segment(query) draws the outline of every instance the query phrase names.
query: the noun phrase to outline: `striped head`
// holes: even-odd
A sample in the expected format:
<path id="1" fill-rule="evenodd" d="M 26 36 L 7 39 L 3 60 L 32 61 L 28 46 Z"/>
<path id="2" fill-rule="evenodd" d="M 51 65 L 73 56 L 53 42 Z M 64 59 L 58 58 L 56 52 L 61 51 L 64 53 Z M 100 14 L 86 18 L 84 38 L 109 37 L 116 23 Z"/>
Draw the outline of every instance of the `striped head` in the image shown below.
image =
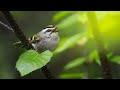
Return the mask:
<path id="1" fill-rule="evenodd" d="M 41 38 L 45 38 L 46 37 L 47 38 L 54 37 L 58 36 L 58 31 L 56 26 L 50 25 L 48 26 L 38 33 L 39 34 Z"/>

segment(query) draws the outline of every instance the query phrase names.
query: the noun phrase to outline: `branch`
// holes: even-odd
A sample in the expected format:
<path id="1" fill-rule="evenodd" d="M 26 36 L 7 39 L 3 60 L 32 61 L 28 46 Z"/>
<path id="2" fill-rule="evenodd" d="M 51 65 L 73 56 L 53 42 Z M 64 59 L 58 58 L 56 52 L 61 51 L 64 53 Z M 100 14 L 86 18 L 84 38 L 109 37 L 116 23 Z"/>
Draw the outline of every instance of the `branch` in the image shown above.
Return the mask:
<path id="1" fill-rule="evenodd" d="M 102 69 L 103 73 L 103 78 L 106 79 L 112 79 L 111 70 L 109 66 L 108 59 L 106 55 L 106 50 L 105 52 L 103 41 L 101 40 L 103 40 L 100 34 L 98 26 L 97 19 L 95 13 L 91 11 L 92 12 L 88 12 L 88 18 L 90 22 L 92 29 L 93 34 L 96 41 L 97 46 L 100 59 Z"/>
<path id="2" fill-rule="evenodd" d="M 34 49 L 35 50 L 31 44 L 29 42 L 24 34 L 20 28 L 17 24 L 13 17 L 9 11 L 2 11 L 2 12 L 7 20 L 10 24 L 14 31 L 17 38 L 21 41 L 24 46 L 25 48 L 26 46 L 26 49 L 30 50 L 28 49 Z M 48 69 L 47 66 L 42 67 L 41 69 L 46 77 L 49 79 L 54 79 L 54 78 Z"/>
<path id="3" fill-rule="evenodd" d="M 14 30 L 6 24 L 4 24 L 4 23 L 0 21 L 0 24 L 9 30 L 13 31 L 14 33 Z"/>

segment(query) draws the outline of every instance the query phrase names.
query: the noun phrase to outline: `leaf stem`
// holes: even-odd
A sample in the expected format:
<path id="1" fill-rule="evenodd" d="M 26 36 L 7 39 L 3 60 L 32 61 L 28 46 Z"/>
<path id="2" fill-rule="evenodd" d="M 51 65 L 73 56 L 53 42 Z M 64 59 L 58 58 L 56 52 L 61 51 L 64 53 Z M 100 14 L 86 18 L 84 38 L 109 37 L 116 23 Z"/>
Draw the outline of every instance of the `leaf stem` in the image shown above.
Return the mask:
<path id="1" fill-rule="evenodd" d="M 3 14 L 7 20 L 10 24 L 15 33 L 16 37 L 21 41 L 24 46 L 25 47 L 27 47 L 25 48 L 29 50 L 30 49 L 34 49 L 35 50 L 32 45 L 31 45 L 22 31 L 18 25 L 9 11 L 2 11 Z M 51 73 L 47 67 L 47 65 L 41 68 L 41 69 L 45 76 L 49 79 L 54 79 L 53 75 Z"/>

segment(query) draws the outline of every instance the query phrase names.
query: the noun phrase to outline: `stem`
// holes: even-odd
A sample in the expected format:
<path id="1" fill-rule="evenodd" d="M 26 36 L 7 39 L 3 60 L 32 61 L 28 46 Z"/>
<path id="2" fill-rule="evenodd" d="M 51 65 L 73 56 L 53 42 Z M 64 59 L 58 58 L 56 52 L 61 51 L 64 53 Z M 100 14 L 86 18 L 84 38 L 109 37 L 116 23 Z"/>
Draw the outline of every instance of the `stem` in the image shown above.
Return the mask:
<path id="1" fill-rule="evenodd" d="M 15 33 L 16 37 L 21 41 L 24 46 L 25 47 L 27 47 L 25 48 L 29 50 L 30 49 L 34 49 L 35 50 L 32 45 L 31 45 L 22 31 L 18 25 L 9 11 L 2 11 L 2 12 L 7 20 L 10 24 Z M 47 65 L 41 68 L 41 69 L 46 77 L 49 79 L 54 79 L 54 78 L 49 70 L 48 71 Z"/>
<path id="2" fill-rule="evenodd" d="M 96 41 L 98 51 L 100 59 L 102 71 L 103 73 L 103 78 L 106 79 L 112 79 L 111 70 L 109 66 L 108 59 L 106 55 L 106 52 L 104 48 L 104 44 L 102 40 L 103 40 L 101 36 L 99 31 L 97 19 L 95 13 L 96 12 L 90 11 L 89 11 L 87 15 L 88 15 L 89 22 L 92 28 L 92 30 L 94 37 Z"/>
<path id="3" fill-rule="evenodd" d="M 9 30 L 13 31 L 14 33 L 14 30 L 6 24 L 4 24 L 4 23 L 0 21 L 0 24 Z"/>

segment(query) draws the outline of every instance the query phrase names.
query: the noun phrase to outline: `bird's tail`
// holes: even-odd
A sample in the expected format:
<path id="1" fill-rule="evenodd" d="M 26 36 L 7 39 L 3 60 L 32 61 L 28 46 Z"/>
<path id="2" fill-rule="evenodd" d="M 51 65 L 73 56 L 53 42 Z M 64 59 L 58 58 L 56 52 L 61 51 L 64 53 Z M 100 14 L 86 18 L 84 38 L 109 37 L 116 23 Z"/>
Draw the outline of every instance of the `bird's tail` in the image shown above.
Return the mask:
<path id="1" fill-rule="evenodd" d="M 22 46 L 22 44 L 20 40 L 19 42 L 13 43 L 12 46 L 18 47 Z"/>

